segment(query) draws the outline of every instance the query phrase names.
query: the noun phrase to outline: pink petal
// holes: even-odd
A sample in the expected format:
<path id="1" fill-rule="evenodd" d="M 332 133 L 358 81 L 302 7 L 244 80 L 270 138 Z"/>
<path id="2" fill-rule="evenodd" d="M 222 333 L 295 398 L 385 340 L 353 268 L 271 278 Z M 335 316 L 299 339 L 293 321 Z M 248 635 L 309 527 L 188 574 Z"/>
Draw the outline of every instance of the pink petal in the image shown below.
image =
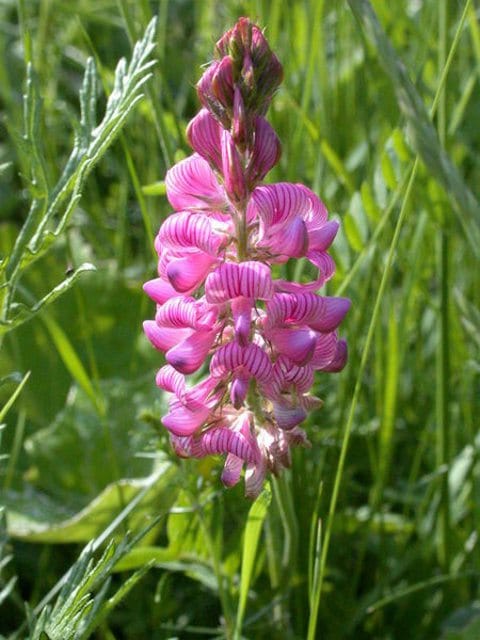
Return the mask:
<path id="1" fill-rule="evenodd" d="M 150 298 L 158 304 L 163 304 L 170 298 L 178 295 L 178 291 L 174 289 L 168 281 L 161 278 L 157 278 L 146 282 L 143 286 L 144 290 Z"/>
<path id="2" fill-rule="evenodd" d="M 334 357 L 337 351 L 337 346 L 338 342 L 336 332 L 329 332 L 331 333 L 318 334 L 318 338 L 314 354 L 310 364 L 316 369 L 322 369 L 330 363 Z"/>
<path id="3" fill-rule="evenodd" d="M 250 122 L 251 118 L 247 116 L 244 102 L 241 91 L 237 83 L 234 88 L 233 109 L 233 115 L 231 131 L 232 131 L 232 136 L 237 146 L 242 150 L 244 150 L 247 142 L 250 138 Z"/>
<path id="4" fill-rule="evenodd" d="M 221 129 L 217 121 L 204 107 L 189 123 L 186 133 L 188 141 L 194 150 L 218 170 L 222 169 L 221 167 L 220 135 Z"/>
<path id="5" fill-rule="evenodd" d="M 217 229 L 219 223 L 215 223 L 212 219 L 205 215 L 187 212 L 183 212 L 169 216 L 163 224 L 159 232 L 159 240 L 161 245 L 172 248 L 193 247 L 201 250 L 213 256 L 217 255 L 221 247 L 225 246 L 228 240 L 228 236 Z"/>
<path id="6" fill-rule="evenodd" d="M 321 226 L 326 223 L 328 216 L 327 210 L 324 204 L 313 191 L 304 185 L 299 185 L 307 196 L 309 202 L 309 206 L 305 212 L 304 218 L 308 226 L 316 227 Z"/>
<path id="7" fill-rule="evenodd" d="M 242 346 L 246 346 L 249 338 L 251 326 L 251 319 L 253 303 L 252 299 L 244 297 L 233 298 L 231 305 L 234 322 L 235 337 Z"/>
<path id="8" fill-rule="evenodd" d="M 164 390 L 175 394 L 179 398 L 183 397 L 186 389 L 185 384 L 185 377 L 171 366 L 170 365 L 166 365 L 158 371 L 156 378 L 156 383 L 158 387 Z"/>
<path id="9" fill-rule="evenodd" d="M 251 186 L 262 180 L 268 172 L 279 160 L 281 153 L 281 147 L 280 142 L 274 130 L 266 120 L 261 117 L 257 117 L 255 123 L 255 137 L 253 150 L 247 168 L 247 178 Z"/>
<path id="10" fill-rule="evenodd" d="M 338 297 L 325 297 L 308 292 L 306 293 L 277 293 L 267 304 L 267 328 L 284 324 L 304 324 L 315 330 L 323 332 L 331 332 L 341 323 L 350 306 L 350 300 Z"/>
<path id="11" fill-rule="evenodd" d="M 286 355 L 294 362 L 300 365 L 304 365 L 312 358 L 315 348 L 317 340 L 317 334 L 313 331 L 307 328 L 294 329 L 286 328 L 277 328 L 269 331 L 267 336 L 279 353 Z"/>
<path id="12" fill-rule="evenodd" d="M 257 498 L 261 491 L 264 483 L 267 469 L 265 462 L 263 460 L 259 462 L 247 465 L 245 476 L 245 496 L 248 498 L 253 499 Z"/>
<path id="13" fill-rule="evenodd" d="M 189 209 L 222 209 L 225 205 L 225 197 L 223 191 L 217 181 L 214 174 L 207 161 L 196 153 L 175 165 L 167 172 L 165 180 L 167 191 L 167 196 L 174 209 L 178 211 Z"/>
<path id="14" fill-rule="evenodd" d="M 307 194 L 301 185 L 286 183 L 277 183 L 273 184 L 259 186 L 252 192 L 252 199 L 254 203 L 261 221 L 261 236 L 271 226 L 279 223 L 284 224 L 296 217 L 302 217 L 302 214 L 310 208 L 310 202 Z"/>
<path id="15" fill-rule="evenodd" d="M 310 250 L 325 251 L 327 250 L 333 241 L 338 231 L 340 225 L 338 221 L 332 220 L 319 227 L 313 227 L 307 224 Z"/>
<path id="16" fill-rule="evenodd" d="M 334 275 L 335 271 L 335 264 L 333 258 L 328 254 L 326 252 L 314 250 L 308 250 L 307 257 L 311 263 L 319 269 L 319 280 L 321 280 L 322 284 L 326 282 Z"/>
<path id="17" fill-rule="evenodd" d="M 223 129 L 221 137 L 222 163 L 222 171 L 224 178 L 224 186 L 227 194 L 231 201 L 238 203 L 243 203 L 247 195 L 245 180 L 244 171 L 239 153 L 229 131 Z"/>
<path id="18" fill-rule="evenodd" d="M 175 345 L 188 337 L 193 332 L 189 329 L 167 328 L 158 326 L 156 322 L 147 320 L 143 324 L 144 331 L 147 337 L 156 349 L 162 351 L 166 351 L 170 349 Z"/>
<path id="19" fill-rule="evenodd" d="M 205 292 L 207 301 L 213 303 L 217 303 L 224 302 L 242 296 L 250 298 L 268 300 L 273 294 L 273 285 L 270 270 L 268 266 L 262 263 L 254 261 L 247 261 L 239 263 L 223 263 L 214 271 L 208 275 L 205 285 Z"/>
<path id="20" fill-rule="evenodd" d="M 211 375 L 216 378 L 222 378 L 232 373 L 241 367 L 248 372 L 249 375 L 256 378 L 260 381 L 264 381 L 271 375 L 272 369 L 271 363 L 267 355 L 263 349 L 254 343 L 250 343 L 247 347 L 243 347 L 235 342 L 230 342 L 217 349 L 211 360 L 210 369 Z"/>
<path id="21" fill-rule="evenodd" d="M 307 415 L 303 408 L 299 406 L 296 407 L 285 402 L 273 402 L 273 410 L 275 418 L 279 428 L 286 430 L 292 429 L 303 421 Z"/>
<path id="22" fill-rule="evenodd" d="M 248 391 L 249 383 L 249 376 L 239 376 L 235 377 L 231 384 L 230 393 L 230 397 L 232 404 L 236 409 L 240 409 L 243 405 Z"/>
<path id="23" fill-rule="evenodd" d="M 197 323 L 197 315 L 196 302 L 192 297 L 177 296 L 164 303 L 157 311 L 155 319 L 160 326 L 187 328 L 185 327 L 195 328 Z"/>
<path id="24" fill-rule="evenodd" d="M 210 413 L 210 409 L 207 407 L 199 407 L 192 411 L 180 404 L 176 406 L 174 410 L 172 410 L 162 418 L 162 422 L 167 429 L 173 434 L 177 436 L 190 436 L 200 427 L 205 423 Z"/>
<path id="25" fill-rule="evenodd" d="M 226 427 L 213 427 L 199 436 L 199 446 L 204 455 L 213 455 L 230 453 L 247 462 L 254 462 L 257 458 L 256 451 L 244 434 L 239 431 Z"/>
<path id="26" fill-rule="evenodd" d="M 223 471 L 221 475 L 221 480 L 223 484 L 227 487 L 231 487 L 238 483 L 241 475 L 242 468 L 245 461 L 230 453 L 226 456 L 226 459 Z"/>
<path id="27" fill-rule="evenodd" d="M 243 365 L 250 375 L 258 380 L 258 381 L 263 382 L 271 376 L 272 372 L 272 366 L 269 357 L 262 348 L 252 342 L 244 351 Z"/>
<path id="28" fill-rule="evenodd" d="M 166 353 L 167 362 L 171 365 L 178 371 L 184 374 L 190 374 L 197 370 L 203 364 L 208 353 L 216 337 L 217 332 L 213 330 L 211 331 L 197 331 L 184 340 L 173 347 Z"/>
<path id="29" fill-rule="evenodd" d="M 305 222 L 300 217 L 296 217 L 290 223 L 283 225 L 281 229 L 276 233 L 269 234 L 269 238 L 259 243 L 262 246 L 268 245 L 271 252 L 280 255 L 290 257 L 301 257 L 305 255 L 308 248 L 309 238 Z"/>
<path id="30" fill-rule="evenodd" d="M 177 292 L 190 292 L 194 290 L 201 284 L 216 261 L 216 259 L 202 252 L 194 252 L 185 257 L 172 260 L 168 265 L 166 270 L 166 274 L 171 284 Z"/>
<path id="31" fill-rule="evenodd" d="M 348 350 L 346 341 L 342 339 L 338 341 L 336 351 L 334 357 L 326 366 L 322 366 L 321 370 L 329 372 L 338 372 L 342 370 L 345 366 L 348 358 Z"/>

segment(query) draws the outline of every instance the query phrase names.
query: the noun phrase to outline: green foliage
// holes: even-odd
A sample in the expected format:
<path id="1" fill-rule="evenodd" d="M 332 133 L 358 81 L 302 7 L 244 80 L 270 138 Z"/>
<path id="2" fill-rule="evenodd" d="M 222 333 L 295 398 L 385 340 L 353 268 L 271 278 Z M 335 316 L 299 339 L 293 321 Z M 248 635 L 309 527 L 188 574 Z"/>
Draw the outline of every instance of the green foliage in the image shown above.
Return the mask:
<path id="1" fill-rule="evenodd" d="M 5 135 L 0 139 L 0 505 L 0 633 L 10 640 L 29 638 L 149 638 L 348 639 L 395 638 L 461 640 L 478 637 L 479 394 L 480 358 L 480 291 L 478 271 L 480 148 L 480 33 L 476 3 L 350 1 L 346 4 L 317 1 L 256 0 L 143 2 L 92 0 L 27 3 L 21 0 L 0 5 L 0 97 Z M 326 403 L 305 422 L 313 448 L 294 452 L 291 471 L 272 481 L 272 494 L 265 493 L 252 505 L 244 499 L 241 486 L 225 491 L 219 481 L 220 460 L 180 461 L 173 457 L 160 419 L 166 405 L 153 380 L 162 359 L 142 338 L 141 321 L 154 312 L 140 285 L 156 273 L 152 239 L 168 209 L 164 179 L 169 164 L 189 153 L 183 129 L 198 107 L 194 87 L 215 41 L 241 14 L 258 20 L 284 67 L 286 77 L 267 114 L 282 141 L 283 156 L 268 180 L 292 180 L 313 187 L 342 225 L 333 250 L 338 269 L 326 292 L 349 296 L 353 302 L 344 330 L 351 354 L 346 370 L 337 376 L 318 376 L 316 392 Z M 299 263 L 294 277 L 309 278 L 309 266 Z"/>

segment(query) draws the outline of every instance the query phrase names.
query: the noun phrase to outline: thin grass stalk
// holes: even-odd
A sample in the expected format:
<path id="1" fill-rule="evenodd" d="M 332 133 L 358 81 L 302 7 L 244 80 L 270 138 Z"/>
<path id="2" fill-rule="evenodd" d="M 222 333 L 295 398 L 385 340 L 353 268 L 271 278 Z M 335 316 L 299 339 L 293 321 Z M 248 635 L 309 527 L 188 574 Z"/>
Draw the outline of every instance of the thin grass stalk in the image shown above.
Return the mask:
<path id="1" fill-rule="evenodd" d="M 438 518 L 438 551 L 440 563 L 444 571 L 448 572 L 450 565 L 450 511 L 449 478 L 448 466 L 450 458 L 449 443 L 450 435 L 449 412 L 450 345 L 449 330 L 449 242 L 445 228 L 446 221 L 442 221 L 438 232 L 437 243 L 437 261 L 440 280 L 440 311 L 438 329 L 438 338 L 436 356 L 436 411 L 437 467 L 446 469 L 441 477 L 441 495 Z M 441 70 L 445 65 L 447 46 L 447 33 L 448 11 L 446 2 L 440 2 L 439 10 L 438 66 Z M 446 129 L 446 91 L 444 85 L 440 93 L 438 107 L 438 134 L 441 145 L 445 147 Z"/>

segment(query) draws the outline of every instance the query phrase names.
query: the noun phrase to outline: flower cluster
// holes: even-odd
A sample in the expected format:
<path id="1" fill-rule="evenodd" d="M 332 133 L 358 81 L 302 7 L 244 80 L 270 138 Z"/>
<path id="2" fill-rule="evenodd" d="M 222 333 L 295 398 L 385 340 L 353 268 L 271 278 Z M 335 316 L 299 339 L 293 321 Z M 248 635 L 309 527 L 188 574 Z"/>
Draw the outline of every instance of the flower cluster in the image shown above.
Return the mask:
<path id="1" fill-rule="evenodd" d="M 216 56 L 196 86 L 203 107 L 187 128 L 187 138 L 195 153 L 171 168 L 166 175 L 167 196 L 175 212 L 164 221 L 154 244 L 159 257 L 157 278 L 144 284 L 145 292 L 158 304 L 155 319 L 144 323 L 145 333 L 154 346 L 165 354 L 167 364 L 160 369 L 155 380 L 160 388 L 172 394 L 168 412 L 161 421 L 168 430 L 174 450 L 182 457 L 201 457 L 212 454 L 227 454 L 221 481 L 229 487 L 237 483 L 245 466 L 246 496 L 255 497 L 261 489 L 267 470 L 277 473 L 290 464 L 290 448 L 297 444 L 310 445 L 300 425 L 310 410 L 322 403 L 309 393 L 316 371 L 338 372 L 345 364 L 347 356 L 346 342 L 338 338 L 337 328 L 350 307 L 346 298 L 320 296 L 315 292 L 334 274 L 334 263 L 327 251 L 336 234 L 339 223 L 329 220 L 325 206 L 311 190 L 298 183 L 261 184 L 262 180 L 279 159 L 281 150 L 277 135 L 264 116 L 282 77 L 282 68 L 260 29 L 244 17 L 216 43 Z M 312 282 L 302 284 L 272 277 L 272 266 L 303 257 L 311 263 L 318 275 Z M 198 383 L 188 386 L 186 378 L 208 363 L 208 374 Z"/>

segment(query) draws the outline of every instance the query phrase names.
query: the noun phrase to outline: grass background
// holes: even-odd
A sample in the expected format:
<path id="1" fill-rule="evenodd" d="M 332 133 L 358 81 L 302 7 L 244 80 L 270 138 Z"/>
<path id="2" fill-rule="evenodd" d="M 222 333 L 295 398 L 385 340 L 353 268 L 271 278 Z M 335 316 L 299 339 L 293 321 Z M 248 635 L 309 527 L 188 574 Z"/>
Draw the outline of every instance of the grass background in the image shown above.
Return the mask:
<path id="1" fill-rule="evenodd" d="M 480 636 L 479 467 L 480 349 L 479 198 L 480 156 L 480 6 L 471 0 L 335 1 L 94 0 L 4 0 L 0 5 L 0 258 L 2 325 L 0 361 L 0 505 L 4 506 L 0 543 L 0 633 L 4 638 L 59 639 L 275 638 L 476 640 Z M 349 341 L 350 363 L 340 375 L 317 375 L 316 392 L 326 403 L 305 422 L 313 449 L 294 451 L 292 470 L 275 479 L 253 506 L 244 500 L 241 486 L 227 491 L 220 486 L 220 460 L 180 461 L 172 456 L 159 420 L 166 405 L 152 379 L 161 362 L 142 336 L 141 321 L 154 312 L 140 285 L 156 273 L 151 239 L 169 210 L 162 181 L 167 167 L 189 153 L 183 130 L 198 108 L 194 87 L 218 37 L 243 14 L 259 22 L 284 66 L 285 78 L 268 114 L 283 144 L 283 157 L 268 179 L 302 182 L 316 191 L 343 225 L 333 249 L 338 271 L 327 292 L 347 295 L 354 303 L 342 331 Z M 150 58 L 157 60 L 139 101 L 80 186 L 67 224 L 34 262 L 23 258 L 13 286 L 6 267 L 23 224 L 41 225 L 41 215 L 26 218 L 31 204 L 51 199 L 74 142 L 73 130 L 81 131 L 79 93 L 88 56 L 95 58 L 98 77 L 96 123 L 102 119 L 119 57 L 129 58 L 153 15 L 158 15 Z M 66 280 L 61 296 L 21 325 L 13 318 Z M 55 230 L 68 200 L 48 220 L 47 228 Z M 94 263 L 96 271 L 68 275 L 83 264 Z M 289 275 L 298 279 L 307 274 L 301 263 Z M 26 118 L 21 96 L 28 91 Z M 31 63 L 29 91 L 25 68 Z"/>

